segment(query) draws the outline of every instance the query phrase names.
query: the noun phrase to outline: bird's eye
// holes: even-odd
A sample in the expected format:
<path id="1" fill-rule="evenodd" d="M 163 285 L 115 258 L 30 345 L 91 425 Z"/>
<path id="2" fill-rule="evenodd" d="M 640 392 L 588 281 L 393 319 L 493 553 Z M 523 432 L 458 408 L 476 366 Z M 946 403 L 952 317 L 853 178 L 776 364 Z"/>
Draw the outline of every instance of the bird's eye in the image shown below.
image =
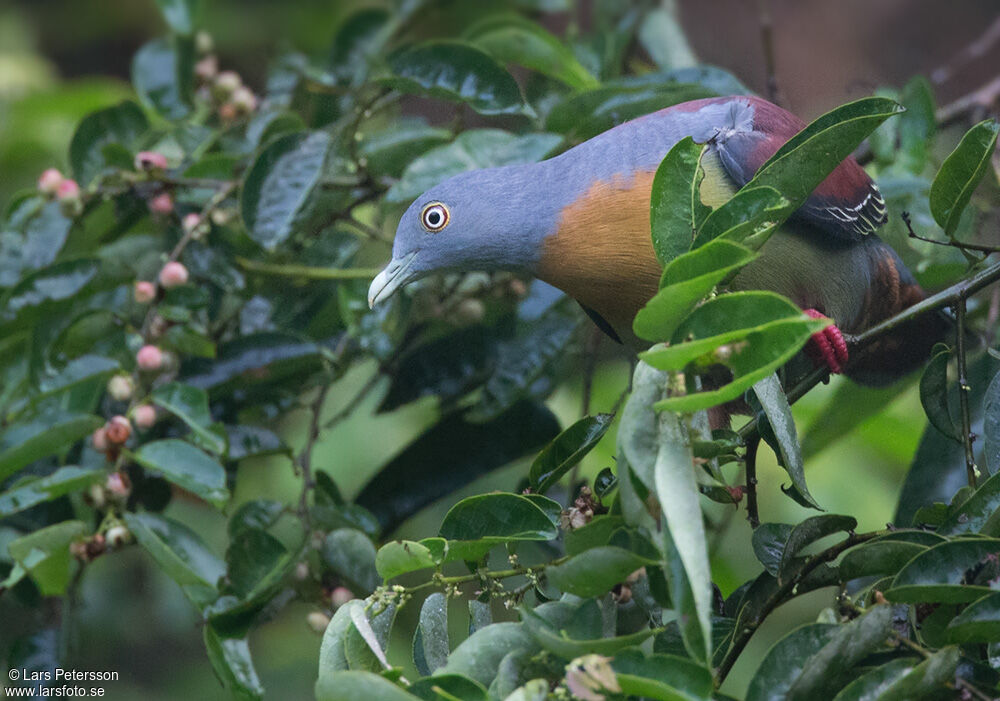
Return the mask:
<path id="1" fill-rule="evenodd" d="M 428 204 L 424 207 L 421 213 L 421 221 L 422 225 L 428 232 L 435 233 L 440 231 L 446 227 L 449 221 L 450 216 L 448 208 L 444 204 L 437 202 Z"/>

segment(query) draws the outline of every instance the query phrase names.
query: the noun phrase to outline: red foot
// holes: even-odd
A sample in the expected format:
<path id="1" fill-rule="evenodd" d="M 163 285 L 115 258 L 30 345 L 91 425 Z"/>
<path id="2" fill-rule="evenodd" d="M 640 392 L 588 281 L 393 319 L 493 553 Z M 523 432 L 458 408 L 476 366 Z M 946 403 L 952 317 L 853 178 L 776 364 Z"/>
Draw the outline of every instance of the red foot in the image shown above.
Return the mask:
<path id="1" fill-rule="evenodd" d="M 848 360 L 848 351 L 846 343 L 840 331 L 836 325 L 832 324 L 822 330 L 813 334 L 805 349 L 806 353 L 812 358 L 817 367 L 826 365 L 834 375 L 841 373 Z M 804 313 L 815 319 L 826 317 L 816 310 L 811 308 L 804 310 Z"/>

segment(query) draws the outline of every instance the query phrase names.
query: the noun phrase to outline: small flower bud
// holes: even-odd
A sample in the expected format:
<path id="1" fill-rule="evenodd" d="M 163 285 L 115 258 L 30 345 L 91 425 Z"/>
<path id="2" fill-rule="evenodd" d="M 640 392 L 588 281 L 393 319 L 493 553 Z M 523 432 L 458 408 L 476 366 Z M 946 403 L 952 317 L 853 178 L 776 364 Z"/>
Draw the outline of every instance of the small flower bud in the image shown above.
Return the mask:
<path id="1" fill-rule="evenodd" d="M 59 184 L 56 190 L 56 195 L 60 201 L 78 199 L 80 195 L 80 189 L 75 180 L 66 178 L 62 180 Z"/>
<path id="2" fill-rule="evenodd" d="M 473 298 L 468 298 L 461 301 L 455 309 L 453 316 L 456 323 L 463 324 L 472 324 L 480 322 L 484 318 L 486 309 L 484 304 L 481 300 Z"/>
<path id="3" fill-rule="evenodd" d="M 161 351 L 158 347 L 151 345 L 144 345 L 137 353 L 136 358 L 139 368 L 146 371 L 155 371 L 161 369 L 163 362 L 163 355 Z"/>
<path id="4" fill-rule="evenodd" d="M 213 86 L 213 92 L 216 97 L 221 100 L 226 99 L 242 86 L 242 79 L 235 71 L 223 71 L 216 76 Z"/>
<path id="5" fill-rule="evenodd" d="M 136 426 L 142 429 L 149 429 L 156 423 L 157 417 L 157 413 L 155 408 L 148 404 L 143 404 L 134 408 L 132 414 Z"/>
<path id="6" fill-rule="evenodd" d="M 321 612 L 315 611 L 308 614 L 306 618 L 308 626 L 317 633 L 324 633 L 330 622 L 330 617 Z"/>
<path id="7" fill-rule="evenodd" d="M 91 438 L 92 445 L 95 450 L 99 452 L 106 452 L 108 448 L 108 442 L 104 426 L 95 430 Z"/>
<path id="8" fill-rule="evenodd" d="M 511 296 L 518 298 L 523 298 L 527 293 L 527 284 L 522 280 L 514 277 L 508 284 L 508 290 Z"/>
<path id="9" fill-rule="evenodd" d="M 239 114 L 248 114 L 254 112 L 257 107 L 257 99 L 255 94 L 247 87 L 241 86 L 234 91 L 230 99 L 230 101 L 235 107 Z"/>
<path id="10" fill-rule="evenodd" d="M 168 193 L 164 192 L 152 198 L 148 203 L 149 210 L 155 214 L 168 215 L 174 211 L 174 202 L 172 196 Z"/>
<path id="11" fill-rule="evenodd" d="M 130 492 L 130 486 L 127 479 L 121 472 L 114 472 L 108 475 L 105 485 L 105 490 L 112 496 L 118 498 L 123 498 L 128 496 Z"/>
<path id="12" fill-rule="evenodd" d="M 310 572 L 308 563 L 304 561 L 297 563 L 294 574 L 296 580 L 301 581 L 305 581 L 309 576 L 309 572 Z"/>
<path id="13" fill-rule="evenodd" d="M 196 51 L 200 54 L 206 54 L 213 50 L 214 46 L 214 42 L 212 37 L 208 32 L 201 30 L 195 35 L 195 43 Z"/>
<path id="14" fill-rule="evenodd" d="M 229 102 L 226 102 L 219 107 L 218 113 L 220 120 L 226 123 L 235 121 L 238 118 L 239 114 L 238 110 L 235 105 Z"/>
<path id="15" fill-rule="evenodd" d="M 159 274 L 158 278 L 161 286 L 168 289 L 180 286 L 187 283 L 189 276 L 188 271 L 184 265 L 176 261 L 170 261 L 164 265 Z"/>
<path id="16" fill-rule="evenodd" d="M 135 169 L 139 171 L 145 171 L 164 170 L 169 166 L 166 157 L 161 153 L 154 151 L 142 151 L 135 155 L 134 163 Z"/>
<path id="17" fill-rule="evenodd" d="M 222 226 L 226 224 L 234 218 L 235 212 L 230 209 L 219 208 L 212 210 L 210 217 L 213 224 L 217 226 Z"/>
<path id="18" fill-rule="evenodd" d="M 212 80 L 218 74 L 218 59 L 213 55 L 209 55 L 199 60 L 196 64 L 194 70 L 196 76 L 201 82 L 206 83 Z"/>
<path id="19" fill-rule="evenodd" d="M 60 171 L 54 168 L 49 168 L 44 171 L 39 178 L 37 184 L 38 190 L 42 193 L 49 196 L 55 196 L 64 180 L 64 177 Z"/>
<path id="20" fill-rule="evenodd" d="M 200 215 L 192 212 L 184 216 L 182 220 L 182 227 L 186 234 L 192 232 L 202 223 L 202 219 Z"/>
<path id="21" fill-rule="evenodd" d="M 566 668 L 566 683 L 569 690 L 575 697 L 587 701 L 601 701 L 606 697 L 602 692 L 620 693 L 621 689 L 614 671 L 610 664 L 610 658 L 592 654 L 573 660 Z"/>
<path id="22" fill-rule="evenodd" d="M 117 525 L 108 529 L 104 536 L 109 547 L 116 549 L 130 542 L 132 538 L 129 530 L 122 525 Z"/>
<path id="23" fill-rule="evenodd" d="M 107 391 L 116 401 L 126 401 L 130 399 L 136 387 L 130 375 L 119 374 L 112 377 L 107 384 Z"/>
<path id="24" fill-rule="evenodd" d="M 134 289 L 134 298 L 137 303 L 146 304 L 154 300 L 156 295 L 156 289 L 154 283 L 147 281 L 136 281 Z"/>
<path id="25" fill-rule="evenodd" d="M 124 444 L 128 440 L 131 435 L 132 429 L 131 424 L 127 418 L 120 415 L 111 418 L 107 423 L 104 430 L 108 443 L 118 445 Z"/>
<path id="26" fill-rule="evenodd" d="M 347 588 L 340 586 L 333 590 L 330 597 L 332 605 L 337 609 L 355 598 L 354 594 Z"/>
<path id="27" fill-rule="evenodd" d="M 104 490 L 101 485 L 95 484 L 92 484 L 89 489 L 86 496 L 86 501 L 92 505 L 95 509 L 101 509 L 105 506 L 107 501 Z"/>

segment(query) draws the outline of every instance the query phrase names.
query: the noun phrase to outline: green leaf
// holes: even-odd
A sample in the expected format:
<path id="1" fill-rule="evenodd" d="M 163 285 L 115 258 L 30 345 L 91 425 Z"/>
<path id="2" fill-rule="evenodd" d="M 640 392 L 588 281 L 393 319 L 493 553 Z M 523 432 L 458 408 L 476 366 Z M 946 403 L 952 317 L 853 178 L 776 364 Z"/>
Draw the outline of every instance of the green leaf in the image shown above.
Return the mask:
<path id="1" fill-rule="evenodd" d="M 932 184 L 930 194 L 930 208 L 935 220 L 949 238 L 955 232 L 962 214 L 976 188 L 988 169 L 991 157 L 995 150 L 1000 124 L 995 120 L 985 120 L 971 128 L 963 137 L 959 144 L 944 161 Z"/>
<path id="2" fill-rule="evenodd" d="M 96 416 L 81 414 L 65 414 L 35 419 L 28 423 L 16 423 L 7 427 L 0 435 L 0 482 L 22 468 L 42 458 L 59 453 L 103 425 L 104 421 Z"/>
<path id="3" fill-rule="evenodd" d="M 140 138 L 148 130 L 149 125 L 145 115 L 140 107 L 134 103 L 126 101 L 114 106 L 92 113 L 82 120 L 73 135 L 69 149 L 69 160 L 75 179 L 83 186 L 89 185 L 108 165 L 104 153 L 105 146 L 116 144 L 131 150 L 137 146 Z"/>
<path id="4" fill-rule="evenodd" d="M 753 384 L 753 390 L 766 416 L 766 420 L 779 448 L 779 462 L 789 475 L 794 487 L 807 504 L 816 509 L 820 508 L 809 492 L 805 482 L 804 467 L 801 448 L 797 436 L 796 428 L 790 406 L 776 374 L 772 374 Z M 812 518 L 803 523 L 813 523 Z"/>
<path id="5" fill-rule="evenodd" d="M 405 167 L 417 158 L 431 149 L 451 141 L 453 136 L 452 132 L 447 129 L 429 126 L 426 121 L 420 118 L 407 117 L 391 123 L 385 127 L 376 131 L 363 133 L 358 148 L 358 155 L 366 160 L 368 171 L 375 176 L 383 176 L 400 177 Z"/>
<path id="6" fill-rule="evenodd" d="M 899 150 L 897 160 L 901 167 L 917 175 L 922 173 L 927 163 L 930 141 L 937 129 L 933 90 L 928 80 L 922 76 L 915 76 L 904 87 L 900 100 L 906 111 L 898 118 Z"/>
<path id="7" fill-rule="evenodd" d="M 670 340 L 683 320 L 720 282 L 755 258 L 756 254 L 737 244 L 723 240 L 714 240 L 699 248 L 682 254 L 667 263 L 661 279 L 659 292 L 637 313 L 632 328 L 638 337 L 653 341 L 665 341 Z"/>
<path id="8" fill-rule="evenodd" d="M 879 124 L 903 110 L 898 104 L 886 98 L 868 97 L 843 105 L 819 117 L 780 147 L 774 155 L 759 169 L 754 177 L 745 187 L 770 186 L 790 201 L 785 211 L 786 218 L 799 208 L 815 189 L 842 161 L 848 157 Z"/>
<path id="9" fill-rule="evenodd" d="M 880 701 L 910 701 L 938 695 L 946 683 L 953 681 L 961 656 L 959 648 L 950 646 L 933 653 L 929 657 L 918 664 L 912 658 L 895 660 L 860 677 L 845 688 L 835 697 L 835 701 L 857 701 L 873 699 Z"/>
<path id="10" fill-rule="evenodd" d="M 575 89 L 584 89 L 598 86 L 599 82 L 576 58 L 563 42 L 534 22 L 512 13 L 491 15 L 470 27 L 463 35 L 466 40 L 485 51 L 501 63 L 521 65 L 556 79 Z"/>
<path id="11" fill-rule="evenodd" d="M 984 450 L 983 457 L 987 472 L 992 475 L 1000 472 L 1000 372 L 997 372 L 989 383 L 982 398 L 983 412 L 983 425 L 982 430 L 984 441 Z"/>
<path id="12" fill-rule="evenodd" d="M 328 674 L 321 673 L 315 688 L 316 701 L 371 701 L 375 699 L 382 701 L 419 701 L 419 697 L 412 695 L 395 684 L 383 677 L 368 671 L 340 671 Z"/>
<path id="13" fill-rule="evenodd" d="M 207 393 L 202 389 L 178 382 L 172 382 L 154 389 L 150 396 L 152 402 L 175 415 L 191 428 L 199 438 L 201 443 L 215 454 L 223 454 L 226 450 L 226 441 L 209 428 L 213 422 L 209 410 Z"/>
<path id="14" fill-rule="evenodd" d="M 616 654 L 611 663 L 624 693 L 641 695 L 651 698 L 683 699 L 689 701 L 693 698 L 703 699 L 712 697 L 713 681 L 712 676 L 708 669 L 687 658 L 669 654 L 659 654 L 645 655 L 637 649 L 628 649 Z M 644 683 L 654 682 L 654 686 L 643 692 L 637 685 L 639 679 Z"/>
<path id="15" fill-rule="evenodd" d="M 396 607 L 392 605 L 373 607 L 371 599 L 366 599 L 366 607 L 353 607 L 350 612 L 352 624 L 347 630 L 345 640 L 345 652 L 349 667 L 354 670 L 381 671 L 389 668 L 385 652 L 388 647 L 389 638 L 396 613 Z"/>
<path id="16" fill-rule="evenodd" d="M 947 370 L 952 351 L 949 347 L 943 344 L 936 344 L 932 352 L 932 356 L 926 365 L 920 380 L 920 400 L 931 425 L 944 435 L 956 441 L 961 443 L 961 436 L 950 414 L 948 399 Z"/>
<path id="17" fill-rule="evenodd" d="M 696 232 L 711 210 L 701 202 L 700 185 L 706 174 L 701 166 L 701 157 L 707 147 L 701 144 L 696 144 L 691 137 L 686 137 L 674 145 L 660 163 L 652 184 L 650 214 L 653 246 L 660 263 L 665 265 L 690 249 Z"/>
<path id="18" fill-rule="evenodd" d="M 269 430 L 258 426 L 238 425 L 238 426 L 225 426 L 226 436 L 226 443 L 228 447 L 227 458 L 232 461 L 237 461 L 252 457 L 258 457 L 279 454 L 289 455 L 290 450 L 276 434 Z"/>
<path id="19" fill-rule="evenodd" d="M 752 536 L 752 547 L 755 555 L 767 572 L 776 577 L 780 570 L 784 552 L 790 535 L 794 528 L 792 524 L 776 523 L 763 523 L 754 530 Z"/>
<path id="20" fill-rule="evenodd" d="M 87 487 L 104 479 L 106 475 L 104 470 L 83 468 L 74 465 L 60 468 L 48 476 L 19 481 L 6 491 L 0 493 L 0 520 L 30 508 L 38 504 L 53 500 L 63 495 L 82 490 Z"/>
<path id="21" fill-rule="evenodd" d="M 708 365 L 722 363 L 732 370 L 735 379 L 719 389 L 669 397 L 657 403 L 657 410 L 693 412 L 739 397 L 745 390 L 777 369 L 797 352 L 813 332 L 820 330 L 826 322 L 822 320 L 810 320 L 790 301 L 768 292 L 740 292 L 721 295 L 697 307 L 678 328 L 674 335 L 675 345 L 663 347 L 659 346 L 640 354 L 641 359 L 656 368 L 666 370 L 682 370 L 691 362 Z M 729 352 L 720 355 L 715 350 L 726 345 Z"/>
<path id="22" fill-rule="evenodd" d="M 27 327 L 44 317 L 53 315 L 74 303 L 79 303 L 85 289 L 97 276 L 100 267 L 97 261 L 83 259 L 59 262 L 30 274 L 0 297 L 0 324 L 6 332 Z"/>
<path id="23" fill-rule="evenodd" d="M 11 541 L 7 546 L 9 556 L 29 574 L 43 596 L 58 596 L 64 594 L 70 581 L 72 558 L 69 549 L 70 544 L 88 532 L 87 526 L 81 521 L 67 521 L 45 527 Z"/>
<path id="24" fill-rule="evenodd" d="M 505 622 L 491 624 L 479 629 L 457 647 L 451 654 L 446 665 L 438 671 L 442 674 L 462 674 L 484 685 L 490 684 L 496 676 L 501 662 L 507 654 L 519 652 L 533 653 L 538 650 L 538 645 L 520 623 Z"/>
<path id="25" fill-rule="evenodd" d="M 426 701 L 484 701 L 488 701 L 488 693 L 484 686 L 462 675 L 448 674 L 446 675 L 436 675 L 417 680 L 407 688 L 410 693 Z"/>
<path id="26" fill-rule="evenodd" d="M 226 487 L 226 473 L 222 465 L 197 448 L 180 439 L 165 439 L 144 444 L 134 454 L 134 459 L 146 468 L 158 471 L 168 480 L 204 499 L 217 508 L 222 509 L 228 501 L 230 495 Z"/>
<path id="27" fill-rule="evenodd" d="M 202 9 L 201 0 L 156 0 L 167 23 L 173 32 L 185 36 L 192 35 L 198 26 Z"/>
<path id="28" fill-rule="evenodd" d="M 273 250 L 288 239 L 311 213 L 316 193 L 325 174 L 328 160 L 335 144 L 332 138 L 326 131 L 289 133 L 270 142 L 258 156 L 244 178 L 240 198 L 242 216 L 251 237 L 266 250 Z"/>
<path id="29" fill-rule="evenodd" d="M 194 83 L 194 49 L 193 40 L 175 36 L 167 39 L 155 39 L 147 43 L 135 54 L 132 64 L 132 82 L 142 102 L 168 120 L 177 121 L 186 118 L 192 111 L 191 95 Z"/>
<path id="30" fill-rule="evenodd" d="M 424 601 L 421 607 L 418 625 L 413 644 L 415 661 L 418 657 L 423 661 L 424 670 L 423 674 L 429 675 L 446 664 L 450 653 L 450 647 L 448 631 L 447 599 L 443 593 L 436 592 L 429 595 Z"/>
<path id="31" fill-rule="evenodd" d="M 700 494 L 695 476 L 689 439 L 678 415 L 669 412 L 660 415 L 659 448 L 654 469 L 655 491 L 665 523 L 664 533 L 667 539 L 663 552 L 675 549 L 682 565 L 693 600 L 693 610 L 680 610 L 680 616 L 699 622 L 703 647 L 699 649 L 693 644 L 692 637 L 685 633 L 685 643 L 691 655 L 698 661 L 711 661 L 711 632 L 712 586 L 704 524 L 700 503 Z"/>
<path id="32" fill-rule="evenodd" d="M 505 493 L 494 493 L 468 497 L 455 504 L 446 514 L 441 526 L 439 535 L 449 540 L 462 541 L 477 541 L 489 545 L 515 540 L 553 540 L 558 534 L 558 527 L 535 502 L 522 495 Z"/>
<path id="33" fill-rule="evenodd" d="M 469 105 L 472 109 L 484 115 L 515 114 L 532 115 L 532 110 L 524 101 L 516 81 L 505 69 L 486 53 L 469 44 L 456 41 L 431 41 L 398 51 L 389 56 L 388 63 L 393 77 L 382 78 L 380 82 L 403 92 L 430 96 Z"/>
<path id="34" fill-rule="evenodd" d="M 543 494 L 558 482 L 561 477 L 582 460 L 597 444 L 607 432 L 614 419 L 614 414 L 599 414 L 595 416 L 589 416 L 579 420 L 561 433 L 542 450 L 533 462 L 529 470 L 529 481 L 534 492 Z"/>
<path id="35" fill-rule="evenodd" d="M 221 636 L 212 625 L 205 625 L 203 637 L 209 659 L 218 678 L 231 697 L 240 701 L 263 698 L 264 690 L 255 670 L 246 638 L 229 638 Z"/>
<path id="36" fill-rule="evenodd" d="M 256 603 L 259 599 L 266 598 L 290 571 L 294 567 L 297 553 L 290 551 L 278 540 L 261 529 L 243 529 L 232 535 L 226 553 L 227 571 L 229 583 L 233 592 L 243 601 Z M 233 614 L 232 609 L 226 613 Z"/>
<path id="37" fill-rule="evenodd" d="M 457 174 L 471 170 L 509 165 L 537 162 L 551 153 L 563 140 L 558 134 L 534 133 L 519 136 L 497 129 L 471 129 L 458 135 L 453 142 L 431 149 L 407 165 L 398 182 L 394 183 L 385 196 L 387 202 L 408 202 L 432 187 Z"/>
<path id="38" fill-rule="evenodd" d="M 547 621 L 534 610 L 524 608 L 522 612 L 524 626 L 544 649 L 566 660 L 570 660 L 586 654 L 612 655 L 621 650 L 638 645 L 650 637 L 654 631 L 648 628 L 626 635 L 607 637 L 598 637 L 580 638 L 572 634 L 565 628 L 573 628 L 573 621 L 568 622 L 565 627 Z"/>
<path id="39" fill-rule="evenodd" d="M 37 197 L 31 197 L 21 202 L 10 215 L 0 231 L 0 287 L 9 287 L 15 285 L 24 273 L 44 267 L 53 262 L 65 244 L 73 222 L 63 214 L 59 201 L 46 202 Z"/>
<path id="40" fill-rule="evenodd" d="M 819 698 L 844 681 L 845 673 L 877 648 L 882 645 L 892 630 L 893 616 L 893 606 L 879 605 L 872 608 L 863 615 L 847 624 L 840 626 L 823 647 L 811 656 L 788 690 L 785 699 L 806 701 Z"/>
<path id="41" fill-rule="evenodd" d="M 692 248 L 696 249 L 710 242 L 720 238 L 757 250 L 768 239 L 761 232 L 773 230 L 775 224 L 783 218 L 783 212 L 789 203 L 778 191 L 770 187 L 744 187 L 725 203 L 712 210 L 702 223 L 692 243 Z"/>
<path id="42" fill-rule="evenodd" d="M 994 474 L 981 485 L 959 508 L 950 510 L 946 519 L 937 529 L 937 533 L 944 535 L 972 534 L 979 533 L 990 536 L 1000 536 L 1000 474 Z"/>
<path id="43" fill-rule="evenodd" d="M 583 551 L 561 564 L 547 568 L 546 573 L 549 581 L 561 590 L 585 598 L 595 597 L 605 593 L 640 568 L 649 565 L 656 564 L 656 560 L 644 557 L 623 548 L 612 546 L 598 546 Z"/>
<path id="44" fill-rule="evenodd" d="M 375 565 L 376 551 L 371 539 L 360 531 L 349 528 L 342 528 L 330 532 L 324 541 L 322 554 L 325 564 L 331 568 L 342 578 L 350 583 L 352 590 L 369 594 L 380 584 Z"/>
<path id="45" fill-rule="evenodd" d="M 376 553 L 375 564 L 378 574 L 387 581 L 402 574 L 436 566 L 440 563 L 433 551 L 424 544 L 420 542 L 405 540 L 403 541 L 394 541 L 384 544 Z"/>
<path id="46" fill-rule="evenodd" d="M 769 649 L 750 683 L 746 696 L 746 701 L 784 701 L 793 685 L 806 669 L 812 657 L 818 653 L 834 639 L 840 627 L 828 624 L 807 624 L 794 630 L 782 638 Z"/>
<path id="47" fill-rule="evenodd" d="M 913 559 L 897 574 L 884 596 L 891 601 L 914 603 L 932 602 L 941 603 L 960 603 L 974 600 L 991 591 L 988 587 L 963 583 L 966 572 L 985 558 L 1000 554 L 1000 540 L 984 539 L 983 540 L 951 541 L 930 548 Z"/>
<path id="48" fill-rule="evenodd" d="M 1000 640 L 1000 593 L 994 593 L 977 600 L 952 619 L 946 628 L 949 642 L 960 644 L 970 643 L 995 642 Z"/>
<path id="49" fill-rule="evenodd" d="M 31 404 L 35 404 L 41 399 L 69 391 L 87 383 L 102 383 L 106 380 L 120 368 L 119 363 L 115 360 L 109 358 L 93 355 L 84 355 L 71 360 L 55 374 L 41 379 L 39 383 L 38 392 L 32 399 Z"/>
<path id="50" fill-rule="evenodd" d="M 126 524 L 138 543 L 149 553 L 162 571 L 181 586 L 187 596 L 200 608 L 214 602 L 218 595 L 216 584 L 226 571 L 224 563 L 210 551 L 197 534 L 181 523 L 150 513 L 125 513 L 124 518 Z"/>
<path id="51" fill-rule="evenodd" d="M 837 569 L 839 577 L 845 582 L 862 577 L 894 575 L 915 557 L 926 550 L 927 546 L 902 541 L 876 540 L 851 549 L 844 556 Z"/>
<path id="52" fill-rule="evenodd" d="M 319 677 L 335 672 L 347 670 L 348 666 L 345 647 L 347 633 L 352 624 L 352 615 L 353 609 L 359 608 L 363 611 L 365 604 L 361 599 L 353 599 L 337 609 L 326 629 L 322 639 L 319 658 Z"/>

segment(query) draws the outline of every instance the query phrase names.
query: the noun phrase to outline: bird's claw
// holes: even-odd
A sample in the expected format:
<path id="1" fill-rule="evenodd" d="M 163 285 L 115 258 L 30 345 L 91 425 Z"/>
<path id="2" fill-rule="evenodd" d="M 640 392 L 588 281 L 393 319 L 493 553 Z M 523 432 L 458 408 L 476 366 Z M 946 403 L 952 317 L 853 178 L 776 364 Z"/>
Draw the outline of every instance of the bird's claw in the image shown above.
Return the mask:
<path id="1" fill-rule="evenodd" d="M 813 334 L 806 346 L 805 351 L 813 360 L 817 367 L 825 365 L 832 373 L 837 374 L 841 373 L 848 360 L 848 351 L 846 342 L 841 332 L 836 325 L 832 324 Z M 804 313 L 815 319 L 826 318 L 823 314 L 814 309 L 804 309 Z"/>

